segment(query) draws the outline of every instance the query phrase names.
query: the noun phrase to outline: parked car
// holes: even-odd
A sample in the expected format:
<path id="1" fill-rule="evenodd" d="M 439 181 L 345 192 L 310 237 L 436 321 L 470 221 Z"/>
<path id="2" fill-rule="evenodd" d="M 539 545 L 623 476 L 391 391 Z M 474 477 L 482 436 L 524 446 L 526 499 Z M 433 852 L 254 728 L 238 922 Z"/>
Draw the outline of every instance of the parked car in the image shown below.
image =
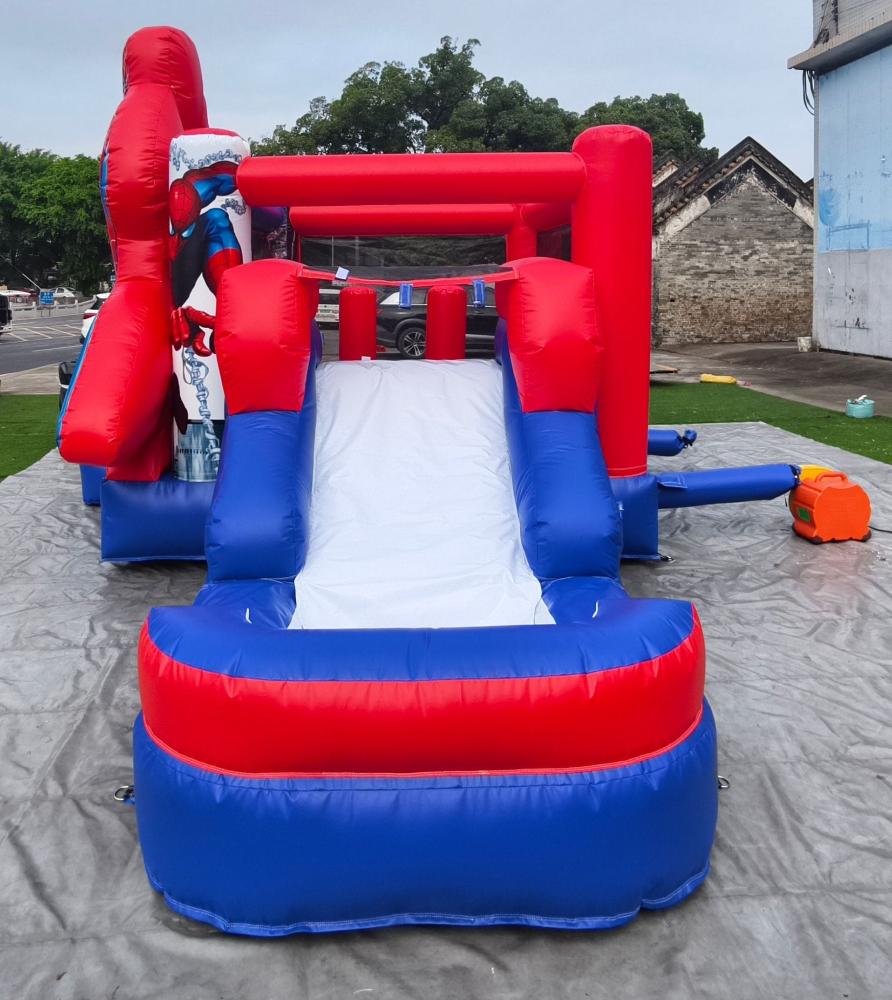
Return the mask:
<path id="1" fill-rule="evenodd" d="M 425 352 L 427 300 L 428 288 L 413 288 L 411 308 L 400 309 L 398 290 L 388 294 L 379 302 L 377 336 L 379 344 L 394 347 L 405 358 L 422 358 Z M 470 351 L 491 349 L 494 344 L 495 331 L 498 319 L 495 303 L 494 289 L 488 285 L 485 290 L 485 306 L 475 308 L 472 303 L 472 290 L 467 288 L 468 300 L 467 346 Z"/>
<path id="2" fill-rule="evenodd" d="M 70 305 L 75 304 L 78 300 L 77 294 L 71 289 L 63 286 L 59 286 L 51 290 L 54 292 L 54 305 Z"/>
<path id="3" fill-rule="evenodd" d="M 12 307 L 8 296 L 4 293 L 0 293 L 0 334 L 9 327 L 12 321 Z"/>
<path id="4" fill-rule="evenodd" d="M 104 303 L 108 298 L 110 293 L 98 293 L 83 314 L 80 338 L 80 344 L 84 343 L 95 318 Z"/>

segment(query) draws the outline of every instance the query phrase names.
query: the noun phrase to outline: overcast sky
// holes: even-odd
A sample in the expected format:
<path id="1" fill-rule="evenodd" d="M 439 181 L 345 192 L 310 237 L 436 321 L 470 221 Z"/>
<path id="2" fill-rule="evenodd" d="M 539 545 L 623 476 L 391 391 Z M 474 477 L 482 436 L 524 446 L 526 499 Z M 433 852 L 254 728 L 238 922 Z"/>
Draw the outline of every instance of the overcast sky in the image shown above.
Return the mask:
<path id="1" fill-rule="evenodd" d="M 120 94 L 120 57 L 127 34 L 146 24 L 169 24 L 183 28 L 194 38 L 201 58 L 211 125 L 235 129 L 251 139 L 268 134 L 277 123 L 292 123 L 314 95 L 337 96 L 346 77 L 365 61 L 399 60 L 412 65 L 445 34 L 482 41 L 476 64 L 484 74 L 520 80 L 534 96 L 557 98 L 562 105 L 578 111 L 612 96 L 676 91 L 705 116 L 706 142 L 724 152 L 748 133 L 764 144 L 806 180 L 812 176 L 812 120 L 802 105 L 800 74 L 785 69 L 786 58 L 808 47 L 812 37 L 810 0 L 750 0 L 742 5 L 722 0 L 392 0 L 315 0 L 70 0 L 65 4 L 43 0 L 4 0 L 0 8 L 0 79 L 5 100 L 0 117 L 0 138 L 29 147 L 40 146 L 61 153 L 97 153 Z"/>

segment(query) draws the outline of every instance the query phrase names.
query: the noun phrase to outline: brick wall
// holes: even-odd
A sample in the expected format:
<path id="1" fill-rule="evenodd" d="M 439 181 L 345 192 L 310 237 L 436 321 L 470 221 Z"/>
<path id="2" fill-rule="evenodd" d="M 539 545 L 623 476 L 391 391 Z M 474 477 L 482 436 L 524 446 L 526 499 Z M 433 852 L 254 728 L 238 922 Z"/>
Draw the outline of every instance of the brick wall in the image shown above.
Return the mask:
<path id="1" fill-rule="evenodd" d="M 674 236 L 661 238 L 654 266 L 654 343 L 660 345 L 706 342 L 751 342 L 788 340 L 812 334 L 812 229 L 772 195 L 751 172 L 730 192 Z"/>

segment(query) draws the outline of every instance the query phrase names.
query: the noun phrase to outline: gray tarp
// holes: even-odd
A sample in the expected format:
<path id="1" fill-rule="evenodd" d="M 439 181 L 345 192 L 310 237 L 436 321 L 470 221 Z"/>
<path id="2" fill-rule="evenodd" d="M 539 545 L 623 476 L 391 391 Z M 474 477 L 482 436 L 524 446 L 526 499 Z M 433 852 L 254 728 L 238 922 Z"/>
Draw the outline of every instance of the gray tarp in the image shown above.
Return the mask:
<path id="1" fill-rule="evenodd" d="M 669 512 L 663 516 L 663 549 L 674 563 L 626 568 L 625 578 L 633 593 L 694 598 L 700 610 L 708 641 L 708 690 L 718 722 L 720 769 L 732 782 L 723 794 L 712 875 L 703 889 L 679 908 L 645 915 L 620 931 L 592 934 L 505 929 L 402 929 L 267 941 L 227 937 L 171 914 L 143 877 L 132 809 L 112 802 L 112 790 L 130 779 L 130 728 L 138 706 L 135 651 L 139 627 L 151 605 L 190 602 L 203 578 L 199 566 L 100 567 L 97 560 L 97 512 L 81 507 L 75 471 L 53 454 L 0 486 L 0 997 L 7 998 L 389 998 L 665 998 L 879 998 L 892 996 L 892 689 L 892 535 L 876 534 L 870 543 L 815 547 L 792 537 L 783 501 Z M 695 449 L 661 467 L 702 467 L 775 461 L 812 462 L 841 466 L 870 487 L 877 524 L 892 529 L 892 469 L 761 425 L 706 425 Z"/>

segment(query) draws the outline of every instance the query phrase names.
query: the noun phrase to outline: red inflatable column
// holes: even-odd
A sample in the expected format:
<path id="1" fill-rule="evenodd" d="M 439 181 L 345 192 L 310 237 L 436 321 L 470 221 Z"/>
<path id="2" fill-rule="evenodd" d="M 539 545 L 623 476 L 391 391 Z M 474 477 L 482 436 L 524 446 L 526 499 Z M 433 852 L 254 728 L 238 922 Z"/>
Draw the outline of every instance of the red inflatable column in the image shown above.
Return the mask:
<path id="1" fill-rule="evenodd" d="M 592 269 L 595 279 L 595 292 L 604 344 L 603 367 L 597 408 L 599 432 L 609 473 L 614 477 L 630 477 L 646 472 L 649 386 L 651 313 L 652 149 L 648 134 L 629 126 L 602 126 L 584 131 L 574 142 L 573 151 L 585 164 L 585 181 L 572 207 L 572 261 Z"/>
<path id="2" fill-rule="evenodd" d="M 513 261 L 537 255 L 537 232 L 520 217 L 519 209 L 517 215 L 505 238 L 506 242 L 506 261 Z"/>
<path id="3" fill-rule="evenodd" d="M 454 286 L 436 286 L 430 289 L 427 300 L 426 359 L 431 360 L 457 360 L 465 357 L 465 350 L 468 302 L 466 288 Z"/>
<path id="4" fill-rule="evenodd" d="M 348 287 L 341 291 L 339 299 L 339 358 L 344 361 L 354 361 L 376 357 L 377 325 L 376 307 L 377 303 L 376 295 L 373 289 L 365 287 Z"/>

